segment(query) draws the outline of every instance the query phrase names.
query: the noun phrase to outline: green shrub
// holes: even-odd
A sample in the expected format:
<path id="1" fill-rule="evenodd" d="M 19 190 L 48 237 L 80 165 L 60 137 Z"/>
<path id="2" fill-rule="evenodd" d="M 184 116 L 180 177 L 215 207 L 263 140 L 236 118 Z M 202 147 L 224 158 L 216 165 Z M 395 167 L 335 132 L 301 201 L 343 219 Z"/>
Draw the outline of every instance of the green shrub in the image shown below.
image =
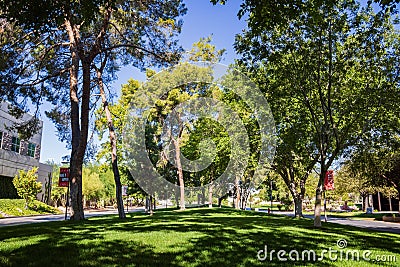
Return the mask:
<path id="1" fill-rule="evenodd" d="M 32 169 L 27 171 L 23 170 L 20 170 L 18 174 L 14 177 L 13 182 L 19 196 L 21 197 L 25 200 L 25 204 L 24 208 L 28 210 L 28 205 L 32 203 L 36 197 L 37 194 L 41 192 L 42 188 L 41 182 L 37 182 L 37 175 L 38 167 L 33 167 Z"/>
<path id="2" fill-rule="evenodd" d="M 51 213 L 55 214 L 60 213 L 60 211 L 39 201 L 35 200 L 30 203 L 27 210 L 26 208 L 25 210 L 25 200 L 21 199 L 0 199 L 0 211 L 1 211 L 6 214 L 12 216 L 21 216 L 32 215 L 47 214 Z"/>
<path id="3" fill-rule="evenodd" d="M 38 201 L 37 201 L 30 203 L 28 206 L 30 210 L 36 211 L 42 214 L 43 213 L 58 213 L 58 210 L 55 208 L 51 206 L 45 204 L 45 203 Z"/>

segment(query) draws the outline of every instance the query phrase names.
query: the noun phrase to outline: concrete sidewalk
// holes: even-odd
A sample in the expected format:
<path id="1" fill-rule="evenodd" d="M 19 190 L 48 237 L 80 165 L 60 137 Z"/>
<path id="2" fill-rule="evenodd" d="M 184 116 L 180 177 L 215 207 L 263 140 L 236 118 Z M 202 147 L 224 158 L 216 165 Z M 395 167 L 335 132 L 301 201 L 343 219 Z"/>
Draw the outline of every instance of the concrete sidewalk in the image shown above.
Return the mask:
<path id="1" fill-rule="evenodd" d="M 332 217 L 328 216 L 327 222 L 335 223 L 345 225 L 349 225 L 362 228 L 375 230 L 377 231 L 390 232 L 398 234 L 400 234 L 400 224 L 398 223 L 385 222 L 381 221 L 367 220 L 361 220 L 346 218 L 340 218 Z M 313 216 L 311 216 L 312 218 L 313 220 Z"/>
<path id="2" fill-rule="evenodd" d="M 362 220 L 358 220 L 347 218 L 340 218 L 328 216 L 327 221 L 331 223 L 335 223 L 344 225 L 348 225 L 378 231 L 395 233 L 400 235 L 400 224 L 380 221 Z M 36 216 L 14 217 L 4 218 L 0 219 L 0 227 L 36 223 L 56 221 L 64 221 L 65 215 L 63 214 L 59 214 L 55 215 L 40 215 Z M 114 214 L 118 214 L 117 210 L 107 210 L 103 211 L 89 210 L 85 212 L 85 218 L 88 218 L 96 216 L 101 216 Z M 274 211 L 273 214 L 289 216 L 294 216 L 293 212 L 280 212 Z M 144 208 L 132 208 L 127 212 L 144 212 Z M 313 219 L 315 217 L 312 215 L 304 215 L 305 218 Z M 261 210 L 258 212 L 268 212 L 265 210 Z"/>
<path id="3" fill-rule="evenodd" d="M 8 217 L 0 219 L 0 227 L 16 225 L 21 225 L 26 224 L 46 222 L 57 221 L 63 221 L 65 218 L 65 214 L 59 214 L 55 215 L 52 214 L 48 215 L 25 216 L 17 217 Z M 85 211 L 85 218 L 115 214 L 118 214 L 118 212 L 115 208 L 115 210 L 102 210 L 104 211 L 89 210 Z M 144 212 L 144 208 L 133 208 L 128 210 L 128 213 L 137 212 Z M 69 219 L 69 215 L 68 213 L 67 219 Z"/>
<path id="4" fill-rule="evenodd" d="M 400 223 L 395 223 L 379 221 L 369 220 L 358 219 L 346 218 L 340 218 L 329 216 L 327 216 L 327 222 L 353 226 L 361 228 L 374 230 L 376 231 L 389 232 L 393 233 L 400 234 Z M 294 216 L 294 212 L 280 212 L 274 211 L 273 214 L 289 216 Z M 304 215 L 305 218 L 314 219 L 314 215 Z M 324 217 L 322 214 L 321 218 L 323 221 L 322 223 L 324 224 Z M 268 211 L 260 210 L 260 212 L 266 212 Z"/>

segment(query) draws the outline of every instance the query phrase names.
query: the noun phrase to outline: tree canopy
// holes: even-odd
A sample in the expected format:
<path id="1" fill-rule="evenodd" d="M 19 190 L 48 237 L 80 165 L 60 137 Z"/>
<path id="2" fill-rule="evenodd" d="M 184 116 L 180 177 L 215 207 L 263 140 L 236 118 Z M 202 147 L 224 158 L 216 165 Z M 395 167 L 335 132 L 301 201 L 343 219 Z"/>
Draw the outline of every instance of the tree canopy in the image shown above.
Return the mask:
<path id="1" fill-rule="evenodd" d="M 292 1 L 274 2 L 266 5 L 261 1 L 244 1 L 240 15 L 249 13 L 248 30 L 237 36 L 235 47 L 242 57 L 239 61 L 264 91 L 269 103 L 273 106 L 279 140 L 277 162 L 289 171 L 295 167 L 297 175 L 301 175 L 300 168 L 304 168 L 303 173 L 314 167 L 318 169 L 320 177 L 316 192 L 315 225 L 320 226 L 320 210 L 322 187 L 326 172 L 332 163 L 358 143 L 371 126 L 373 121 L 378 120 L 382 114 L 377 111 L 398 97 L 399 83 L 399 33 L 394 27 L 395 20 L 389 12 L 375 14 L 370 6 L 362 7 L 355 1 L 311 1 Z M 297 167 L 291 163 L 295 158 Z M 272 13 L 275 6 L 277 11 Z"/>

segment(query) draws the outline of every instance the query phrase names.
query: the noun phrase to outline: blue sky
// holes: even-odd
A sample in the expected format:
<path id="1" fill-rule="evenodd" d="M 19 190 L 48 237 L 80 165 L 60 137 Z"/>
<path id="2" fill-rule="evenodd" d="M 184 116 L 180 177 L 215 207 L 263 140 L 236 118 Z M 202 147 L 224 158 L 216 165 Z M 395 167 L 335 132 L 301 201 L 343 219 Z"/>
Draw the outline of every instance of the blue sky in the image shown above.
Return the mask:
<path id="1" fill-rule="evenodd" d="M 184 22 L 182 32 L 178 38 L 183 48 L 189 50 L 194 42 L 196 42 L 202 37 L 213 36 L 213 44 L 219 49 L 227 49 L 222 63 L 227 64 L 232 63 L 237 56 L 234 51 L 233 46 L 235 35 L 241 32 L 246 26 L 246 21 L 237 19 L 237 13 L 239 10 L 241 1 L 237 0 L 228 1 L 226 5 L 218 5 L 214 6 L 207 0 L 186 0 L 185 3 L 188 9 L 187 13 L 183 18 Z M 59 141 L 56 135 L 56 131 L 52 123 L 43 114 L 42 118 L 44 123 L 43 129 L 42 142 L 41 161 L 53 160 L 55 162 L 60 162 L 62 157 L 71 153 L 65 148 L 65 144 Z M 118 75 L 118 80 L 111 85 L 115 92 L 119 92 L 122 84 L 125 84 L 129 78 L 144 80 L 144 75 L 137 70 L 131 67 L 123 67 Z"/>

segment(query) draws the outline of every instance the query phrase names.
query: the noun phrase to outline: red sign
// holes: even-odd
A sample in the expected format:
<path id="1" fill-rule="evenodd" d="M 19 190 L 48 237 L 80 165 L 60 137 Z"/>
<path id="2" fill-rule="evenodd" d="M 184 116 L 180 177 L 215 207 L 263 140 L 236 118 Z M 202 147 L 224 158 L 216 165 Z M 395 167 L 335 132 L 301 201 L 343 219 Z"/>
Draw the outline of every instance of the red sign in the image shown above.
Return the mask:
<path id="1" fill-rule="evenodd" d="M 325 175 L 324 184 L 324 190 L 334 190 L 334 174 L 333 170 L 328 170 Z"/>
<path id="2" fill-rule="evenodd" d="M 60 168 L 59 182 L 58 185 L 60 187 L 68 187 L 70 174 L 69 169 L 70 168 Z"/>

